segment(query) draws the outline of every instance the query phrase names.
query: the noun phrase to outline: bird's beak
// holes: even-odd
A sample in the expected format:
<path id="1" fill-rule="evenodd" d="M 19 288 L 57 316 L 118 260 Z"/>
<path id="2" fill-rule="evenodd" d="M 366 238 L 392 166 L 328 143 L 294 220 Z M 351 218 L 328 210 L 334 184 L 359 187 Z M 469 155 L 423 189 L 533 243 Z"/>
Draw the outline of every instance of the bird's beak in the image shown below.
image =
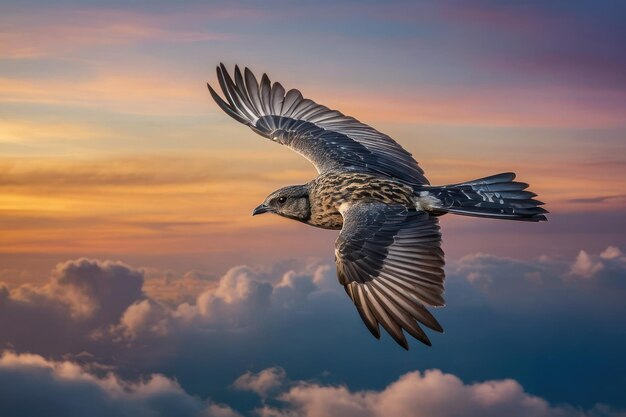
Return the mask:
<path id="1" fill-rule="evenodd" d="M 260 214 L 266 213 L 266 212 L 270 211 L 270 208 L 264 204 L 261 204 L 253 210 L 252 215 L 254 216 Z"/>

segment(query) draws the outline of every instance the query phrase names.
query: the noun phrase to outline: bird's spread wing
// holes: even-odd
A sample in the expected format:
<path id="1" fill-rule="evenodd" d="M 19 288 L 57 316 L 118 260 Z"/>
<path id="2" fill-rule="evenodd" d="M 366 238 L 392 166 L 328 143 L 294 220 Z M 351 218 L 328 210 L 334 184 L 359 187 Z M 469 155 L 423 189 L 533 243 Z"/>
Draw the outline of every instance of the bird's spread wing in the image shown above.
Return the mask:
<path id="1" fill-rule="evenodd" d="M 209 84 L 210 93 L 219 106 L 229 115 L 261 135 L 289 147 L 304 156 L 313 163 L 320 173 L 336 169 L 365 171 L 387 176 L 412 185 L 419 184 L 428 184 L 422 170 L 412 156 L 390 137 L 353 118 L 304 98 L 298 90 L 292 89 L 286 92 L 280 83 L 271 83 L 266 74 L 262 76 L 260 84 L 250 70 L 246 68 L 243 75 L 239 68 L 235 67 L 233 80 L 222 63 L 217 69 L 217 77 L 226 100 L 222 99 Z"/>
<path id="2" fill-rule="evenodd" d="M 344 224 L 336 243 L 335 250 L 338 278 L 355 305 L 363 321 L 374 336 L 380 338 L 379 322 L 399 344 L 408 349 L 408 345 L 402 330 L 430 346 L 430 341 L 417 322 L 437 331 L 442 331 L 441 326 L 424 306 L 443 306 L 444 257 L 441 247 L 441 237 L 437 219 L 424 212 L 409 210 L 401 206 L 391 206 L 380 203 L 357 203 L 343 210 Z"/>

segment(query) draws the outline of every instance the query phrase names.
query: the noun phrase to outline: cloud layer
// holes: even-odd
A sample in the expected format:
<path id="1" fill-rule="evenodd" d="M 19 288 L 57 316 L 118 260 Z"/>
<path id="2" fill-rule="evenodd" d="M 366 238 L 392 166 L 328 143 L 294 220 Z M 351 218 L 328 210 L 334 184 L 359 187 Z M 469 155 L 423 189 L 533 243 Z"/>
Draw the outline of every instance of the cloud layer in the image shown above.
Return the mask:
<path id="1" fill-rule="evenodd" d="M 281 407 L 265 406 L 257 411 L 262 417 L 384 417 L 389 415 L 412 417 L 452 417 L 456 416 L 479 417 L 561 417 L 622 416 L 621 412 L 602 405 L 586 411 L 567 405 L 554 406 L 542 398 L 527 393 L 517 381 L 511 379 L 495 380 L 466 384 L 455 375 L 443 373 L 439 370 L 428 370 L 424 372 L 415 371 L 403 375 L 397 380 L 380 391 L 353 391 L 345 386 L 334 386 L 298 381 L 276 398 L 283 403 Z"/>
<path id="2" fill-rule="evenodd" d="M 290 243 L 302 233 L 319 242 L 321 236 L 262 218 L 250 221 L 249 212 L 271 189 L 312 178 L 315 170 L 301 157 L 273 146 L 228 118 L 212 103 L 204 83 L 213 79 L 213 66 L 221 60 L 254 68 L 322 103 L 367 122 L 394 138 L 419 159 L 433 183 L 456 182 L 501 171 L 516 170 L 547 202 L 551 211 L 591 213 L 623 212 L 624 200 L 614 191 L 624 189 L 624 72 L 625 64 L 618 39 L 622 39 L 621 7 L 609 0 L 583 6 L 563 2 L 525 5 L 451 1 L 410 4 L 404 1 L 364 4 L 285 5 L 221 4 L 112 4 L 96 0 L 87 5 L 72 1 L 53 7 L 44 1 L 0 5 L 0 100 L 3 110 L 0 131 L 1 209 L 7 217 L 0 253 L 63 254 L 61 259 L 122 255 L 129 264 L 151 255 L 153 262 L 176 263 L 179 254 L 196 254 L 196 269 L 229 257 L 219 268 L 278 257 L 289 249 L 290 256 L 307 255 Z M 536 242 L 540 252 L 557 247 L 580 248 L 601 235 L 608 219 L 588 214 L 584 223 L 593 224 L 592 236 L 581 233 L 574 239 L 544 224 L 552 239 Z M 495 234 L 482 242 L 491 253 L 505 243 L 523 251 L 527 246 Z M 253 243 L 273 237 L 259 225 L 290 236 L 276 240 L 276 250 L 255 247 Z M 317 257 L 332 253 L 320 244 L 315 247 Z M 312 21 L 307 30 L 294 23 L 305 19 Z M 569 218 L 568 225 L 574 231 L 581 223 Z M 463 242 L 462 254 L 471 248 L 471 242 Z"/>
<path id="3" fill-rule="evenodd" d="M 27 416 L 56 416 L 79 417 L 88 416 L 169 417 L 174 415 L 184 417 L 236 417 L 240 415 L 227 406 L 215 404 L 192 396 L 185 392 L 177 382 L 162 375 L 155 374 L 137 381 L 123 380 L 111 371 L 94 371 L 70 361 L 50 361 L 38 355 L 3 352 L 0 357 L 0 384 L 3 388 L 0 392 L 0 409 L 3 415 L 8 417 Z"/>
<path id="4" fill-rule="evenodd" d="M 103 261 L 82 258 L 58 264 L 53 270 L 47 283 L 42 285 L 23 284 L 11 289 L 0 283 L 0 335 L 6 347 L 46 354 L 79 353 L 84 350 L 95 349 L 110 356 L 150 340 L 174 338 L 182 333 L 201 334 L 208 331 L 235 332 L 261 325 L 273 315 L 298 308 L 311 293 L 320 293 L 333 286 L 330 282 L 333 271 L 326 265 L 312 263 L 297 271 L 284 264 L 269 268 L 242 266 L 233 267 L 217 280 L 198 279 L 199 272 L 192 272 L 181 277 L 181 283 L 190 285 L 196 292 L 191 301 L 172 302 L 170 285 L 154 271 L 129 266 L 120 262 Z M 150 295 L 143 290 L 147 275 L 152 275 L 153 284 Z M 42 344 L 42 336 L 51 341 Z"/>
<path id="5" fill-rule="evenodd" d="M 406 373 L 381 390 L 353 391 L 346 386 L 330 385 L 306 381 L 289 381 L 283 368 L 273 367 L 256 373 L 248 372 L 238 378 L 233 384 L 234 389 L 252 391 L 264 399 L 264 404 L 247 414 L 266 417 L 380 417 L 391 415 L 414 417 L 490 416 L 533 417 L 621 417 L 625 412 L 600 404 L 587 411 L 568 405 L 553 405 L 544 399 L 527 393 L 517 381 L 510 379 L 485 381 L 466 384 L 459 377 L 438 370 L 416 371 Z M 70 361 L 52 361 L 38 355 L 16 353 L 5 351 L 0 354 L 0 382 L 4 388 L 0 393 L 0 408 L 4 415 L 11 417 L 23 415 L 102 416 L 156 417 L 160 416 L 203 417 L 241 417 L 240 413 L 227 405 L 201 399 L 186 392 L 175 380 L 159 374 L 153 374 L 134 381 L 124 379 L 106 367 L 80 365 Z"/>
<path id="6" fill-rule="evenodd" d="M 387 336 L 378 342 L 369 335 L 336 280 L 333 267 L 315 262 L 307 264 L 289 262 L 266 267 L 236 266 L 219 277 L 196 271 L 179 277 L 152 269 L 138 268 L 117 262 L 79 259 L 58 264 L 44 285 L 0 286 L 0 335 L 5 349 L 36 354 L 55 362 L 71 361 L 86 367 L 103 365 L 118 372 L 120 377 L 141 380 L 142 375 L 162 374 L 179 382 L 190 395 L 250 408 L 259 407 L 251 392 L 267 402 L 268 412 L 275 408 L 272 400 L 278 392 L 290 399 L 293 407 L 305 407 L 310 395 L 317 394 L 287 380 L 286 371 L 299 380 L 318 379 L 325 390 L 335 390 L 335 384 L 346 383 L 356 391 L 345 393 L 350 404 L 373 389 L 381 390 L 408 370 L 438 368 L 465 380 L 490 380 L 494 375 L 512 377 L 551 403 L 570 403 L 590 408 L 599 402 L 621 406 L 621 385 L 611 376 L 623 369 L 621 358 L 626 335 L 618 323 L 626 312 L 623 301 L 626 296 L 626 261 L 619 247 L 611 246 L 597 253 L 584 251 L 574 259 L 552 259 L 545 256 L 533 261 L 511 259 L 481 253 L 466 256 L 448 266 L 447 308 L 434 311 L 447 333 L 433 336 L 434 348 L 415 348 L 413 354 L 402 355 Z M 580 372 L 595 384 L 583 387 L 575 381 Z M 172 297 L 183 285 L 189 287 L 180 298 Z M 550 405 L 547 416 L 556 413 Z M 585 355 L 592 348 L 596 355 Z"/>

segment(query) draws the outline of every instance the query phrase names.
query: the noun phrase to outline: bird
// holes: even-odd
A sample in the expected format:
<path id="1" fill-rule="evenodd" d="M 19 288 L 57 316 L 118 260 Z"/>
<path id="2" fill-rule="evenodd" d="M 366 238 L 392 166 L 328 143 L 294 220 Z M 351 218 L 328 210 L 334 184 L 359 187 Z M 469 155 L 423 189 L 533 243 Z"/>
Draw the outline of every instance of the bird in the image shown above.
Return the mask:
<path id="1" fill-rule="evenodd" d="M 545 221 L 547 211 L 535 193 L 527 191 L 529 184 L 515 181 L 516 174 L 509 172 L 449 185 L 434 186 L 429 183 L 423 170 L 409 152 L 389 136 L 354 118 L 305 98 L 298 89 L 287 90 L 278 82 L 272 82 L 265 73 L 259 82 L 252 71 L 247 67 L 242 71 L 235 65 L 232 77 L 223 63 L 215 69 L 223 98 L 207 83 L 210 94 L 219 107 L 228 115 L 270 141 L 286 146 L 308 159 L 317 168 L 318 176 L 305 184 L 287 186 L 270 193 L 252 214 L 271 213 L 315 227 L 340 231 L 335 243 L 335 258 L 337 277 L 367 328 L 377 340 L 381 337 L 380 326 L 404 349 L 410 349 L 404 332 L 430 347 L 431 341 L 422 326 L 437 332 L 444 330 L 428 308 L 444 306 L 444 255 L 438 217 L 449 213 L 476 217 L 534 222 Z"/>

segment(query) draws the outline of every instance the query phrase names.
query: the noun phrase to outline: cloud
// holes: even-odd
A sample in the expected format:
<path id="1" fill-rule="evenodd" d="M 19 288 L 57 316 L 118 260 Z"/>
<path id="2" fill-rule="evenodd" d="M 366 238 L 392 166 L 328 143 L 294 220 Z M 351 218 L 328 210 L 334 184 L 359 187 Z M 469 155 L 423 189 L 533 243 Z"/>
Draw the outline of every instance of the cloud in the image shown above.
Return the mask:
<path id="1" fill-rule="evenodd" d="M 264 399 L 268 394 L 278 389 L 285 383 L 286 377 L 286 373 L 284 369 L 280 367 L 273 367 L 262 370 L 258 373 L 247 372 L 235 380 L 233 387 L 239 390 L 250 391 L 254 392 Z"/>
<path id="2" fill-rule="evenodd" d="M 175 303 L 167 297 L 173 282 L 179 280 L 171 276 L 163 283 L 165 290 L 158 288 L 159 282 L 151 281 L 151 296 L 144 292 L 146 269 L 134 268 L 120 262 L 104 261 L 81 258 L 57 264 L 53 270 L 47 283 L 40 285 L 24 284 L 10 290 L 5 284 L 0 285 L 0 337 L 6 345 L 45 354 L 78 353 L 84 350 L 94 349 L 112 356 L 137 344 L 141 345 L 154 338 L 169 341 L 163 345 L 170 346 L 171 339 L 181 334 L 201 334 L 207 330 L 236 331 L 261 324 L 270 316 L 298 308 L 310 294 L 323 292 L 322 287 L 329 287 L 331 270 L 327 265 L 312 263 L 297 271 L 287 264 L 270 268 L 239 266 L 231 268 L 219 279 L 197 281 L 202 274 L 197 271 L 185 274 L 180 278 L 180 285 L 191 285 L 196 292 L 192 300 Z M 50 343 L 41 343 L 42 337 L 53 337 Z"/>
<path id="3" fill-rule="evenodd" d="M 609 246 L 598 255 L 592 255 L 583 250 L 579 252 L 574 262 L 571 264 L 568 276 L 572 278 L 592 279 L 590 278 L 603 279 L 602 273 L 606 270 L 608 270 L 604 277 L 610 279 L 615 272 L 624 271 L 626 264 L 626 258 L 618 247 L 614 246 Z"/>
<path id="4" fill-rule="evenodd" d="M 50 361 L 39 355 L 27 354 L 18 354 L 4 351 L 0 357 L 0 384 L 3 388 L 0 392 L 0 409 L 5 416 L 16 416 L 61 415 L 69 417 L 93 416 L 148 417 L 168 416 L 209 417 L 236 417 L 240 415 L 228 406 L 202 400 L 185 392 L 176 381 L 159 374 L 154 374 L 137 381 L 125 381 L 111 371 L 101 374 L 70 361 Z"/>
<path id="5" fill-rule="evenodd" d="M 624 257 L 622 251 L 617 247 L 613 246 L 609 246 L 600 254 L 600 258 L 607 260 L 612 260 L 620 258 Z"/>
<path id="6" fill-rule="evenodd" d="M 237 325 L 244 321 L 254 318 L 255 314 L 261 313 L 269 307 L 270 297 L 273 291 L 273 286 L 256 278 L 255 272 L 247 266 L 241 266 L 230 269 L 220 280 L 217 288 L 203 292 L 197 298 L 196 305 L 198 314 L 210 322 L 230 322 L 227 326 Z"/>
<path id="7" fill-rule="evenodd" d="M 537 261 L 520 260 L 481 253 L 467 255 L 452 263 L 453 277 L 460 276 L 474 287 L 487 295 L 492 295 L 505 298 L 530 292 L 534 292 L 539 288 L 563 291 L 572 290 L 577 292 L 580 288 L 568 281 L 579 279 L 587 280 L 595 290 L 607 289 L 607 283 L 626 272 L 623 254 L 617 246 L 609 246 L 599 254 L 593 254 L 581 249 L 573 261 L 569 262 L 562 259 L 553 259 L 544 255 L 539 257 Z"/>
<path id="8" fill-rule="evenodd" d="M 24 284 L 10 290 L 0 285 L 0 337 L 5 345 L 28 351 L 41 351 L 48 354 L 78 353 L 87 348 L 94 333 L 118 323 L 130 305 L 145 298 L 142 288 L 143 280 L 143 272 L 119 262 L 103 261 L 80 258 L 80 259 L 59 263 L 53 270 L 47 283 L 43 285 Z"/>
<path id="9" fill-rule="evenodd" d="M 479 252 L 474 254 L 469 254 L 462 257 L 454 264 L 454 272 L 465 276 L 468 281 L 476 285 L 480 285 L 484 287 L 501 282 L 505 278 L 501 276 L 500 269 L 509 269 L 513 270 L 517 273 L 521 272 L 523 273 L 534 272 L 539 268 L 536 264 L 505 257 L 500 257 L 493 255 Z M 498 281 L 494 284 L 494 278 Z"/>
<path id="10" fill-rule="evenodd" d="M 352 390 L 347 386 L 300 380 L 286 384 L 287 374 L 281 367 L 271 367 L 257 373 L 247 372 L 235 380 L 231 387 L 256 393 L 263 401 L 262 405 L 250 414 L 265 417 L 379 417 L 391 415 L 414 417 L 480 416 L 569 417 L 618 417 L 624 415 L 624 411 L 599 403 L 586 410 L 566 403 L 555 405 L 543 398 L 530 394 L 515 379 L 503 379 L 466 383 L 456 375 L 436 369 L 407 372 L 380 390 Z M 0 409 L 5 416 L 37 415 L 90 416 L 153 417 L 174 415 L 184 417 L 241 417 L 240 413 L 229 405 L 192 395 L 175 380 L 160 374 L 151 374 L 134 379 L 124 379 L 111 369 L 65 360 L 51 360 L 38 355 L 5 351 L 0 354 Z"/>
<path id="11" fill-rule="evenodd" d="M 448 265 L 447 307 L 436 312 L 447 333 L 437 336 L 432 349 L 421 348 L 419 355 L 399 355 L 396 346 L 386 335 L 379 342 L 370 336 L 336 280 L 332 264 L 286 262 L 268 266 L 235 266 L 218 278 L 204 271 L 181 275 L 134 267 L 116 262 L 80 259 L 59 264 L 44 285 L 0 286 L 0 336 L 4 348 L 38 354 L 48 358 L 77 361 L 87 366 L 102 364 L 134 379 L 160 372 L 178 380 L 190 394 L 225 399 L 251 395 L 232 390 L 257 392 L 271 407 L 273 394 L 295 387 L 280 369 L 297 369 L 299 378 L 318 377 L 330 383 L 346 383 L 364 390 L 371 383 L 387 383 L 406 371 L 426 366 L 445 369 L 466 380 L 485 380 L 495 375 L 525 375 L 524 386 L 552 401 L 567 401 L 588 407 L 601 400 L 620 405 L 615 387 L 622 386 L 611 376 L 626 370 L 619 360 L 624 337 L 619 330 L 619 318 L 625 314 L 623 300 L 626 293 L 626 267 L 615 245 L 600 253 L 586 252 L 593 263 L 600 262 L 605 266 L 589 279 L 570 279 L 571 260 L 556 257 L 522 260 L 485 254 L 470 255 Z M 594 384 L 585 389 L 575 384 L 575 374 L 583 371 Z M 172 299 L 169 293 L 187 283 L 191 286 L 183 299 Z M 598 353 L 581 363 L 579 350 L 590 349 Z M 255 373 L 249 372 L 250 367 L 271 369 Z M 142 290 L 149 274 L 150 292 Z M 560 360 L 556 365 L 552 358 L 558 353 Z M 474 361 L 462 360 L 469 355 Z"/>
<path id="12" fill-rule="evenodd" d="M 575 198 L 567 200 L 568 202 L 575 203 L 604 203 L 608 201 L 615 200 L 624 200 L 626 197 L 625 195 L 606 195 L 608 196 L 603 196 L 583 198 Z"/>
<path id="13" fill-rule="evenodd" d="M 270 169 L 277 159 L 252 151 L 239 156 L 244 163 L 238 168 L 228 169 L 230 152 L 215 152 L 187 157 L 159 155 L 148 157 L 125 157 L 76 159 L 70 162 L 55 158 L 0 159 L 0 189 L 4 197 L 0 203 L 6 223 L 0 249 L 6 252 L 51 253 L 118 253 L 120 257 L 130 253 L 202 254 L 223 262 L 215 268 L 225 268 L 233 265 L 235 260 L 223 260 L 226 251 L 231 259 L 239 259 L 239 250 L 261 255 L 274 249 L 269 245 L 259 248 L 258 241 L 271 233 L 274 240 L 288 240 L 284 232 L 296 226 L 272 217 L 253 222 L 249 213 L 268 192 L 286 180 L 301 181 L 309 175 L 305 172 L 294 173 L 287 162 L 287 170 Z M 260 175 L 258 171 L 273 173 L 269 176 Z M 259 181 L 267 181 L 263 188 L 259 188 Z M 256 233 L 249 233 L 252 227 Z"/>
<path id="14" fill-rule="evenodd" d="M 403 375 L 397 380 L 380 391 L 352 391 L 346 386 L 325 385 L 300 381 L 276 398 L 284 405 L 280 407 L 265 406 L 257 411 L 262 417 L 377 417 L 390 416 L 423 417 L 450 417 L 455 416 L 498 417 L 503 416 L 518 417 L 551 417 L 622 416 L 622 412 L 598 405 L 587 411 L 568 405 L 552 405 L 544 399 L 527 393 L 517 381 L 511 379 L 495 380 L 466 384 L 457 376 L 437 370 L 430 370 L 423 372 L 415 371 Z"/>
<path id="15" fill-rule="evenodd" d="M 468 255 L 449 265 L 447 285 L 448 306 L 464 309 L 486 308 L 490 312 L 481 320 L 487 320 L 492 314 L 512 326 L 524 326 L 526 334 L 534 334 L 538 338 L 550 338 L 542 331 L 550 328 L 563 330 L 576 322 L 583 326 L 596 329 L 600 321 L 609 320 L 616 315 L 626 313 L 621 301 L 626 295 L 626 262 L 617 255 L 619 248 L 610 246 L 600 254 L 581 249 L 573 260 L 561 257 L 541 257 L 529 260 L 522 260 L 483 254 Z M 588 334 L 596 334 L 595 329 Z"/>
<path id="16" fill-rule="evenodd" d="M 220 278 L 211 273 L 195 270 L 191 270 L 184 273 L 181 277 L 171 271 L 163 271 L 153 268 L 144 268 L 145 278 L 143 289 L 151 298 L 158 300 L 172 306 L 176 306 L 183 303 L 193 303 L 199 293 L 205 290 L 208 286 L 214 285 Z"/>
<path id="17" fill-rule="evenodd" d="M 32 305 L 59 305 L 65 307 L 73 319 L 82 320 L 89 320 L 94 326 L 110 323 L 115 323 L 130 304 L 142 297 L 143 272 L 118 262 L 92 260 L 83 258 L 58 264 L 52 273 L 49 283 L 41 288 L 26 285 L 20 286 L 13 292 L 13 298 L 17 301 Z"/>
<path id="18" fill-rule="evenodd" d="M 194 302 L 184 302 L 176 306 L 171 307 L 158 303 L 141 302 L 130 307 L 124 316 L 121 326 L 127 334 L 135 335 L 137 331 L 153 329 L 159 332 L 172 325 L 180 329 L 196 328 L 203 329 L 220 329 L 224 331 L 233 331 L 262 323 L 268 316 L 277 312 L 295 309 L 311 294 L 328 287 L 329 273 L 330 269 L 327 265 L 312 263 L 299 272 L 289 269 L 281 272 L 273 271 L 277 276 L 272 276 L 267 270 L 245 266 L 237 266 L 230 269 L 218 280 L 198 294 Z"/>
<path id="19" fill-rule="evenodd" d="M 583 250 L 581 250 L 573 264 L 571 266 L 570 275 L 585 278 L 591 278 L 604 268 L 603 262 L 594 262 L 591 258 L 589 254 Z"/>
<path id="20" fill-rule="evenodd" d="M 119 325 L 112 327 L 121 331 L 123 336 L 127 339 L 132 341 L 141 335 L 147 333 L 159 336 L 166 336 L 170 330 L 170 315 L 166 307 L 152 300 L 146 299 L 128 306 L 120 320 Z"/>

